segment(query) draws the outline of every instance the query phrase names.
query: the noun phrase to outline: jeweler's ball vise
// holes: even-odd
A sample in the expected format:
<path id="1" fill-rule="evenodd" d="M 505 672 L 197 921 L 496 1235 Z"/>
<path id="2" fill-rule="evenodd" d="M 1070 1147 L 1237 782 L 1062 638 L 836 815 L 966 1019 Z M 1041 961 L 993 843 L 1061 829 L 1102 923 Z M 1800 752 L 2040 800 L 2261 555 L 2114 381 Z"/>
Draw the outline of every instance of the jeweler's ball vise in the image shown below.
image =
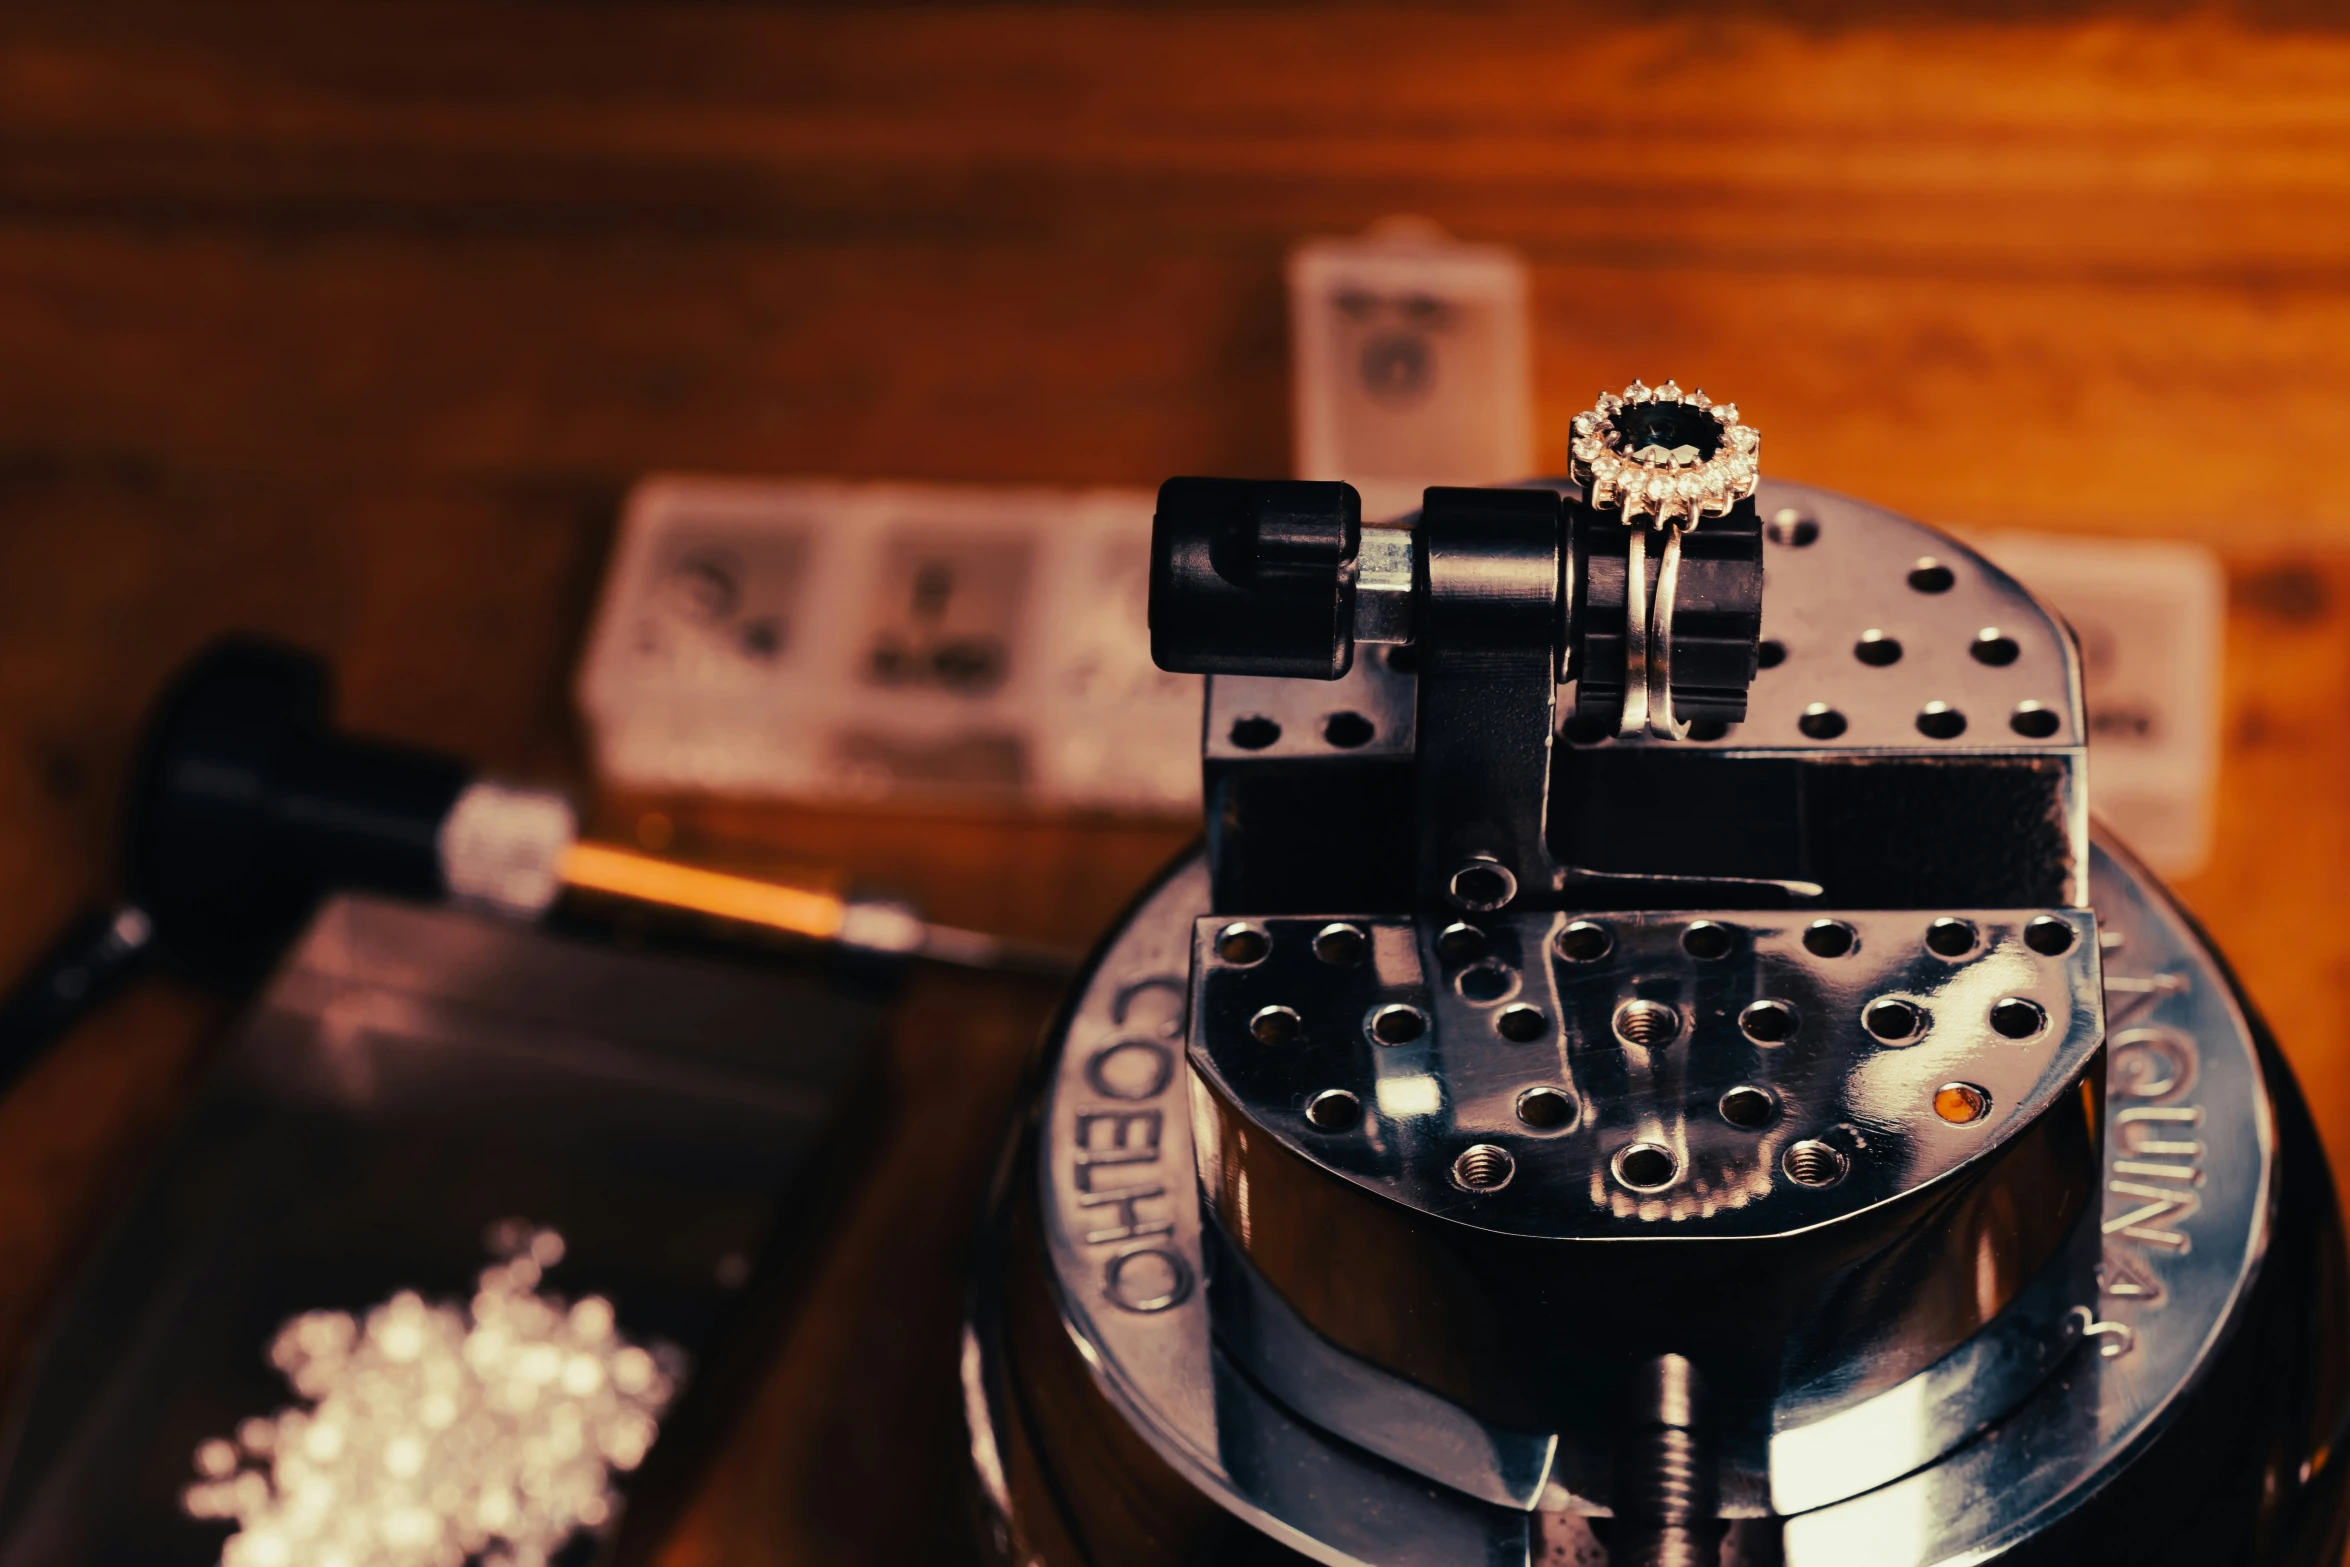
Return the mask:
<path id="1" fill-rule="evenodd" d="M 1151 642 L 1163 668 L 1206 673 L 1206 845 L 1178 862 L 1105 940 L 1065 1007 L 991 1205 L 961 1360 L 976 1491 L 990 1548 L 1024 1567 L 1300 1562 L 1501 1567 L 1535 1564 L 2339 1563 L 2349 1389 L 2343 1243 L 2327 1170 L 2289 1075 L 2214 951 L 2146 873 L 2090 827 L 2080 658 L 2061 620 L 2021 586 L 1949 536 L 1839 496 L 1759 478 L 1759 439 L 1730 404 L 1637 383 L 1576 419 L 1571 481 L 1429 492 L 1416 515 L 1368 524 L 1345 484 L 1174 479 L 1161 490 L 1153 547 Z"/>

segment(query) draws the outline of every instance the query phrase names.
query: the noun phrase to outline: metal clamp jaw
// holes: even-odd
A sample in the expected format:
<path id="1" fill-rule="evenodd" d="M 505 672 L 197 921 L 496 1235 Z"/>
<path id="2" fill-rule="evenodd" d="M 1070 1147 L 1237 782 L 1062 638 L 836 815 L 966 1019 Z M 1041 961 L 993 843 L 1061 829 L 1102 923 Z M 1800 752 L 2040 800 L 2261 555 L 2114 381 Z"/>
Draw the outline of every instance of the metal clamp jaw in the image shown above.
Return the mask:
<path id="1" fill-rule="evenodd" d="M 1392 525 L 1363 525 L 1348 486 L 1177 479 L 1163 489 L 1154 549 L 1152 645 L 1163 667 L 1211 674 L 1203 755 L 1216 907 L 1254 913 L 1644 907 L 2019 907 L 2082 904 L 2087 847 L 2076 658 L 2061 626 L 2009 580 L 1959 560 L 1943 537 L 1884 513 L 1768 482 L 1681 536 L 1668 651 L 1673 739 L 1643 720 L 1626 733 L 1623 672 L 1655 629 L 1665 546 L 1650 552 L 1654 531 L 1590 507 L 1572 483 L 1500 490 L 1431 489 L 1421 511 Z M 1283 555 L 1251 566 L 1247 516 L 1279 500 Z M 1766 547 L 1776 560 L 1771 615 L 1802 635 L 1770 637 L 1762 599 Z M 1309 569 L 1295 517 L 1310 506 L 1319 533 Z M 1241 540 L 1218 551 L 1198 542 L 1216 517 Z M 1822 541 L 1822 506 L 1854 513 Z M 1774 692 L 1767 710 L 1748 712 L 1759 688 Z"/>
<path id="2" fill-rule="evenodd" d="M 1578 715 L 1630 735 L 1682 740 L 1696 724 L 1716 734 L 1744 717 L 1747 689 L 1755 676 L 1761 591 L 1760 527 L 1753 508 L 1759 439 L 1731 404 L 1637 382 L 1577 417 L 1574 476 L 1584 489 L 1430 489 L 1416 516 L 1365 531 L 1357 492 L 1343 483 L 1175 479 L 1161 489 L 1152 578 L 1153 657 L 1167 670 L 1334 680 L 1349 673 L 1357 642 L 1457 654 L 1551 648 L 1559 681 L 1578 680 Z"/>
<path id="3" fill-rule="evenodd" d="M 1236 678 L 1338 681 L 1367 697 L 1319 726 L 1332 747 L 1360 766 L 1297 786 L 1254 775 L 1227 802 L 1228 831 L 1264 841 L 1280 863 L 1231 889 L 1241 904 L 1304 896 L 1325 906 L 1379 906 L 1399 896 L 1474 910 L 1552 906 L 1576 875 L 1551 852 L 1547 832 L 1560 682 L 1577 681 L 1577 712 L 1622 711 L 1632 734 L 1718 737 L 1743 716 L 1759 638 L 1762 534 L 1750 497 L 1732 503 L 1696 544 L 1673 528 L 1658 560 L 1645 560 L 1643 531 L 1596 512 L 1568 488 L 1429 489 L 1420 512 L 1392 526 L 1365 526 L 1351 485 L 1177 478 L 1162 487 L 1152 559 L 1152 649 L 1162 668 Z M 1253 759 L 1301 727 L 1260 715 L 1209 737 L 1211 764 L 1221 748 Z M 1352 863 L 1347 897 L 1274 839 L 1325 866 Z M 1319 818 L 1303 837 L 1271 818 Z M 1340 820 L 1355 844 L 1342 854 L 1329 832 Z M 1411 729 L 1391 710 L 1410 699 Z"/>

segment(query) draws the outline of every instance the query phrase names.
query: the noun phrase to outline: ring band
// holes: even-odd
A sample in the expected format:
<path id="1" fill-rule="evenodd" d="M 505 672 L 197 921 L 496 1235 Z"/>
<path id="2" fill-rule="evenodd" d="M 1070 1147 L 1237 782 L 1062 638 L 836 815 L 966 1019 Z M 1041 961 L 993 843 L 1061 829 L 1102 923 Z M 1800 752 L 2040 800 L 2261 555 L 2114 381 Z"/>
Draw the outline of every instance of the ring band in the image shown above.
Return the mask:
<path id="1" fill-rule="evenodd" d="M 1688 725 L 1676 718 L 1671 688 L 1671 653 L 1683 530 L 1677 524 L 1666 529 L 1666 539 L 1653 602 L 1649 612 L 1646 678 L 1643 702 L 1648 734 L 1660 739 L 1679 740 L 1687 738 Z"/>
<path id="2" fill-rule="evenodd" d="M 1639 736 L 1648 730 L 1649 690 L 1646 676 L 1651 660 L 1648 637 L 1648 605 L 1646 587 L 1646 528 L 1630 527 L 1626 551 L 1623 705 L 1618 731 L 1619 737 Z"/>

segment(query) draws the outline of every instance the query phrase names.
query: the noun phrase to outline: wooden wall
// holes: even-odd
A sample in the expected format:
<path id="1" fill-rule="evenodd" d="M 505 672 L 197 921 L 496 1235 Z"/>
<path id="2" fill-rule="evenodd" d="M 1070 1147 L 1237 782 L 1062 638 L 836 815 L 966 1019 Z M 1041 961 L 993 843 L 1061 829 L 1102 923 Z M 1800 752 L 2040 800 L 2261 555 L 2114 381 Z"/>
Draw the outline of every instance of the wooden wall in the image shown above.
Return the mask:
<path id="1" fill-rule="evenodd" d="M 2350 1169 L 2350 798 L 2350 38 L 2324 12 L 1913 8 L 1849 5 L 791 7 L 748 2 L 5 0 L 0 9 L 0 963 L 12 965 L 106 874 L 117 778 L 141 702 L 170 663 L 216 629 L 258 626 L 332 650 L 360 726 L 471 752 L 510 774 L 578 778 L 568 672 L 624 487 L 645 469 L 1149 484 L 1172 471 L 1282 472 L 1288 450 L 1282 254 L 1295 240 L 1413 211 L 1532 259 L 1542 450 L 1600 385 L 1671 374 L 1740 400 L 1777 470 L 1941 521 L 2204 539 L 2225 552 L 2233 582 L 2219 860 L 2185 888 L 2270 1011 Z M 894 1507 L 907 1476 L 953 1456 L 930 1407 L 962 1213 L 1041 998 L 931 986 L 900 1049 L 915 1112 L 739 1454 L 718 1476 L 678 1561 L 894 1561 L 945 1536 Z M 0 1351 L 13 1361 L 51 1283 L 168 1113 L 212 1004 L 159 987 L 72 1042 L 0 1106 Z M 1096 926 L 1178 834 L 1162 827 L 916 826 L 796 812 L 731 812 L 721 825 L 895 876 L 948 917 L 1073 938 Z"/>

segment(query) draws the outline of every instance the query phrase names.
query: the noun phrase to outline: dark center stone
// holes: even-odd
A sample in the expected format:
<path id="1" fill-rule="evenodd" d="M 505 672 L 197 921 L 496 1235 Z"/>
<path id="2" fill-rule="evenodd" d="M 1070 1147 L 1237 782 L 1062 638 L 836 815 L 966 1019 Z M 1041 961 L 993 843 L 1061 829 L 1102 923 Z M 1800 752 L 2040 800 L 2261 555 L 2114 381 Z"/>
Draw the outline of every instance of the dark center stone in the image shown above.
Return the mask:
<path id="1" fill-rule="evenodd" d="M 1700 462 L 1712 459 L 1720 447 L 1722 427 L 1708 410 L 1678 403 L 1627 404 L 1612 416 L 1612 425 L 1622 440 L 1621 450 L 1628 456 L 1654 444 L 1669 450 L 1682 446 L 1695 447 Z"/>

